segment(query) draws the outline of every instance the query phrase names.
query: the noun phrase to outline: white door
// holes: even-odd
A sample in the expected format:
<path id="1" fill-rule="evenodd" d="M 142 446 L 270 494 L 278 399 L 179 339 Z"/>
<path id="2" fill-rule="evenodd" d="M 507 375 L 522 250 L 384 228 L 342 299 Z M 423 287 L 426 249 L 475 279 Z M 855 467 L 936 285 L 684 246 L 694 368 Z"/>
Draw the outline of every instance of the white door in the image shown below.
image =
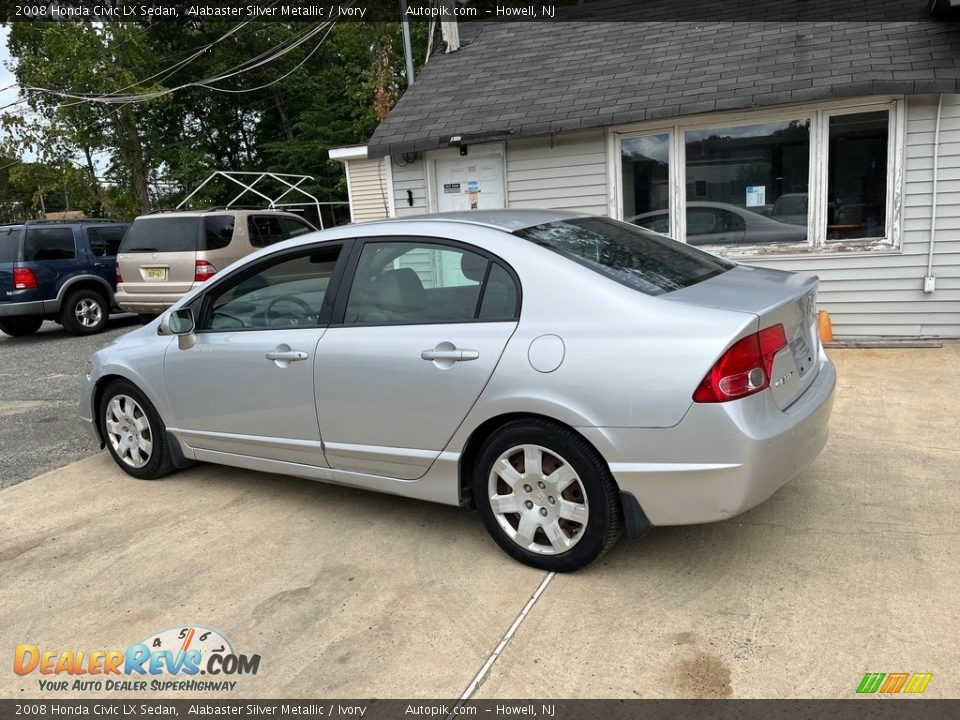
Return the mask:
<path id="1" fill-rule="evenodd" d="M 458 211 L 474 209 L 497 209 L 505 207 L 505 199 L 503 169 L 503 157 L 498 155 L 480 156 L 467 156 L 451 160 L 435 160 L 435 166 L 437 209 L 441 212 Z"/>

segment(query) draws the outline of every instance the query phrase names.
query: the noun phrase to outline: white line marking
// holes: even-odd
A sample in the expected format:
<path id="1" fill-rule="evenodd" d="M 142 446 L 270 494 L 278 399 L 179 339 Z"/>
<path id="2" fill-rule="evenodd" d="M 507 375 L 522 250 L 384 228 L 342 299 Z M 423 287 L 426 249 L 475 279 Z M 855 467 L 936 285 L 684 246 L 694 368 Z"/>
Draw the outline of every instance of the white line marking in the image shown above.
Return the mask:
<path id="1" fill-rule="evenodd" d="M 549 572 L 511 625 L 473 680 L 467 687 L 457 703 L 456 708 L 462 707 L 469 698 L 476 692 L 486 679 L 493 665 L 509 643 L 519 627 L 530 612 L 554 577 L 556 572 Z M 459 717 L 456 712 L 452 712 L 447 719 Z"/>

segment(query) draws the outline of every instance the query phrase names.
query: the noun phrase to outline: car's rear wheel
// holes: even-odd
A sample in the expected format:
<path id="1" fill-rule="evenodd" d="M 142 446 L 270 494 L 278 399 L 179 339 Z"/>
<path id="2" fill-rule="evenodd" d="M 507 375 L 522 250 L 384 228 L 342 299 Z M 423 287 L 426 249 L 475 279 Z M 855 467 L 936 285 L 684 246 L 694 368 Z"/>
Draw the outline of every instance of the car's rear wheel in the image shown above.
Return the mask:
<path id="1" fill-rule="evenodd" d="M 168 474 L 175 468 L 165 434 L 165 427 L 155 408 L 139 389 L 127 381 L 114 381 L 105 390 L 100 400 L 99 409 L 102 431 L 108 448 L 118 466 L 128 474 L 139 479 L 156 479 Z"/>
<path id="2" fill-rule="evenodd" d="M 23 317 L 9 317 L 0 319 L 0 329 L 6 334 L 10 336 L 18 337 L 31 335 L 37 332 L 43 323 L 43 318 L 35 316 L 27 316 Z"/>
<path id="3" fill-rule="evenodd" d="M 109 308 L 106 300 L 102 294 L 92 289 L 81 288 L 68 294 L 61 309 L 61 318 L 64 328 L 73 335 L 87 335 L 97 333 L 103 330 L 108 320 Z"/>
<path id="4" fill-rule="evenodd" d="M 517 560 L 538 568 L 555 571 L 572 571 L 583 567 L 597 559 L 615 543 L 621 528 L 621 509 L 615 483 L 604 460 L 584 438 L 566 427 L 544 420 L 519 420 L 506 424 L 484 443 L 473 469 L 473 490 L 475 502 L 485 526 L 499 546 Z"/>

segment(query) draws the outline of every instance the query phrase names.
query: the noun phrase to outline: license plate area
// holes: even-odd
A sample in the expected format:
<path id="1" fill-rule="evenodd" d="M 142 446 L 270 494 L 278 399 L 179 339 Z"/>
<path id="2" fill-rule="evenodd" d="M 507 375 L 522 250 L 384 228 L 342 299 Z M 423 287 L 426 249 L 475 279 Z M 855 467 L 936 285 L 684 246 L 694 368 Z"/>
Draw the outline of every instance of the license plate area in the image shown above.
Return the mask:
<path id="1" fill-rule="evenodd" d="M 167 280 L 167 268 L 160 268 L 145 268 L 143 269 L 145 280 L 155 282 L 162 282 Z"/>

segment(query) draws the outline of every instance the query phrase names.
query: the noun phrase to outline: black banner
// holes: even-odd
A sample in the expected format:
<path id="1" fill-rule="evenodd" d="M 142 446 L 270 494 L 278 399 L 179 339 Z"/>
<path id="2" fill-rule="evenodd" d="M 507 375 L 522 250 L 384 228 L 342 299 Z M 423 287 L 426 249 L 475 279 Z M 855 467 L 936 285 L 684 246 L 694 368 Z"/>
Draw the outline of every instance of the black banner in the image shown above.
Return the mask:
<path id="1" fill-rule="evenodd" d="M 378 720 L 482 718 L 538 718 L 542 720 L 618 720 L 622 719 L 719 720 L 838 720 L 855 719 L 884 720 L 935 720 L 960 717 L 960 700 L 945 700 L 856 698 L 848 700 L 482 700 L 460 703 L 455 700 L 159 700 L 53 700 L 0 700 L 0 716 L 6 720 L 18 718 L 57 719 L 77 717 L 118 718 L 133 720 L 144 718 L 269 718 L 275 720 Z"/>
<path id="2" fill-rule="evenodd" d="M 197 2 L 178 0 L 5 0 L 0 7 L 0 22 L 195 22 L 218 21 L 317 22 L 394 22 L 404 19 L 414 22 L 444 21 L 475 22 L 495 21 L 650 22 L 678 21 L 699 22 L 755 22 L 871 22 L 918 21 L 933 15 L 947 18 L 957 13 L 957 7 L 948 0 L 858 0 L 854 2 L 838 2 L 834 0 L 701 0 L 689 2 L 670 0 L 556 0 L 550 2 L 531 2 L 527 0 L 400 0 L 239 0 L 201 0 Z"/>

